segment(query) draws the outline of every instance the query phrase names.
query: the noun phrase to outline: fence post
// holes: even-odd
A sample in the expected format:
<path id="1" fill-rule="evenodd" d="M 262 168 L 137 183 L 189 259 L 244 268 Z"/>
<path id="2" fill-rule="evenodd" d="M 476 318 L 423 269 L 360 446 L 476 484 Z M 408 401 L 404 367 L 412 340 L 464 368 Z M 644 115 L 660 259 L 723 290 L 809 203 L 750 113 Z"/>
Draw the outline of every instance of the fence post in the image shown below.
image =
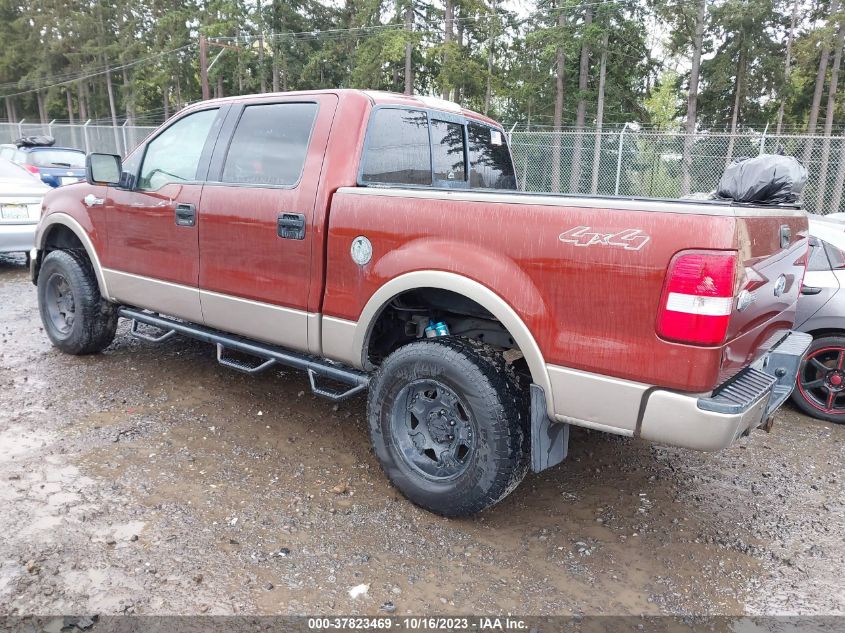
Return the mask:
<path id="1" fill-rule="evenodd" d="M 88 119 L 83 126 L 83 131 L 85 147 L 86 154 L 90 153 L 89 138 L 88 131 L 88 127 L 91 121 L 92 120 Z"/>
<path id="2" fill-rule="evenodd" d="M 765 153 L 765 148 L 767 131 L 769 126 L 769 123 L 767 122 L 762 135 L 760 145 L 759 152 L 761 155 Z"/>
<path id="3" fill-rule="evenodd" d="M 23 137 L 23 133 L 22 126 L 25 120 L 25 117 L 18 122 L 19 138 L 21 138 Z"/>
<path id="4" fill-rule="evenodd" d="M 52 136 L 52 127 L 55 122 L 55 118 L 48 123 L 48 136 Z"/>
<path id="5" fill-rule="evenodd" d="M 122 128 L 123 148 L 123 156 L 126 156 L 128 153 L 128 146 L 127 137 L 126 126 L 129 121 L 128 118 L 121 127 Z"/>
<path id="6" fill-rule="evenodd" d="M 615 181 L 614 195 L 618 197 L 619 193 L 622 161 L 622 155 L 624 136 L 625 132 L 627 128 L 628 124 L 626 123 L 623 127 L 620 133 L 618 148 L 618 152 L 617 167 Z"/>

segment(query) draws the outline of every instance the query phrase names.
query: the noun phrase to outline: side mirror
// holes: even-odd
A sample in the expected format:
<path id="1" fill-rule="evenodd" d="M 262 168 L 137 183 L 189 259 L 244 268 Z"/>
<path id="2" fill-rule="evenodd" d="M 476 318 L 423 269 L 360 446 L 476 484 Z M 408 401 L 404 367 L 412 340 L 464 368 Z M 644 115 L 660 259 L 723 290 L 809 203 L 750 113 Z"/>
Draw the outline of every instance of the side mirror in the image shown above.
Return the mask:
<path id="1" fill-rule="evenodd" d="M 120 156 L 109 154 L 93 153 L 86 156 L 86 179 L 90 184 L 116 186 L 120 184 L 122 171 L 122 160 Z"/>

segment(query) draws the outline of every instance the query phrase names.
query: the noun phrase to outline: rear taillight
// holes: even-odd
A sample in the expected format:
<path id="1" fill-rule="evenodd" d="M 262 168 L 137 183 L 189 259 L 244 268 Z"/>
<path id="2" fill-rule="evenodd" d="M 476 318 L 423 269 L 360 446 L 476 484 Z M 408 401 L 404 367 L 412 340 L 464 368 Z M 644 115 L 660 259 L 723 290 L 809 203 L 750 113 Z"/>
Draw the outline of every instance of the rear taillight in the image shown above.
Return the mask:
<path id="1" fill-rule="evenodd" d="M 22 167 L 31 173 L 36 175 L 40 174 L 40 171 L 38 167 L 33 165 L 27 164 L 23 164 Z"/>
<path id="2" fill-rule="evenodd" d="M 663 338 L 675 341 L 700 345 L 718 345 L 724 341 L 734 304 L 735 280 L 737 261 L 737 253 L 721 251 L 685 251 L 674 256 L 669 265 L 657 322 L 657 334 Z"/>

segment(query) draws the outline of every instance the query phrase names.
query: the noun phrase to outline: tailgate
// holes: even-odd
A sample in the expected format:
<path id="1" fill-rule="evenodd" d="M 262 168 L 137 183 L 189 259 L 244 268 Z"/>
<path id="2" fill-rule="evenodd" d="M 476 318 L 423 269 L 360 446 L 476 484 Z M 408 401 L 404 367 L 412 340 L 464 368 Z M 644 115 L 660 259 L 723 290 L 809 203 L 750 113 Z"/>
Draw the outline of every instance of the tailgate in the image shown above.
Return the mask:
<path id="1" fill-rule="evenodd" d="M 738 286 L 724 350 L 720 378 L 727 379 L 768 351 L 793 326 L 797 302 L 805 268 L 808 245 L 808 228 L 806 215 L 782 216 L 759 208 L 749 211 L 749 216 L 736 217 L 736 246 L 739 256 Z"/>

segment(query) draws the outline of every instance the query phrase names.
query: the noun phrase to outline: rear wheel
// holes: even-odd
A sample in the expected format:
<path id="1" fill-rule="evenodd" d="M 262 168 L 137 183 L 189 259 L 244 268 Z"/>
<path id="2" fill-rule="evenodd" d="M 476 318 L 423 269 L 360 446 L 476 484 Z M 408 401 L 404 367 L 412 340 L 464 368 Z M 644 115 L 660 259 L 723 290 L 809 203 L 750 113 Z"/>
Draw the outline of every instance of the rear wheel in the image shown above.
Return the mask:
<path id="1" fill-rule="evenodd" d="M 796 388 L 793 392 L 792 399 L 798 407 L 811 416 L 835 423 L 845 423 L 845 336 L 826 336 L 814 340 L 801 363 L 798 375 Z"/>
<path id="2" fill-rule="evenodd" d="M 383 469 L 393 484 L 415 504 L 443 516 L 466 516 L 492 506 L 512 491 L 526 474 L 528 466 L 526 415 L 527 404 L 512 371 L 496 351 L 476 341 L 450 337 L 416 341 L 391 353 L 372 380 L 368 404 L 368 416 L 373 444 Z"/>
<path id="3" fill-rule="evenodd" d="M 77 355 L 96 353 L 106 348 L 114 340 L 118 318 L 114 306 L 101 297 L 94 272 L 88 260 L 83 254 L 73 251 L 56 251 L 51 252 L 45 257 L 39 272 L 37 289 L 40 314 L 45 331 L 53 344 L 66 353 Z"/>

